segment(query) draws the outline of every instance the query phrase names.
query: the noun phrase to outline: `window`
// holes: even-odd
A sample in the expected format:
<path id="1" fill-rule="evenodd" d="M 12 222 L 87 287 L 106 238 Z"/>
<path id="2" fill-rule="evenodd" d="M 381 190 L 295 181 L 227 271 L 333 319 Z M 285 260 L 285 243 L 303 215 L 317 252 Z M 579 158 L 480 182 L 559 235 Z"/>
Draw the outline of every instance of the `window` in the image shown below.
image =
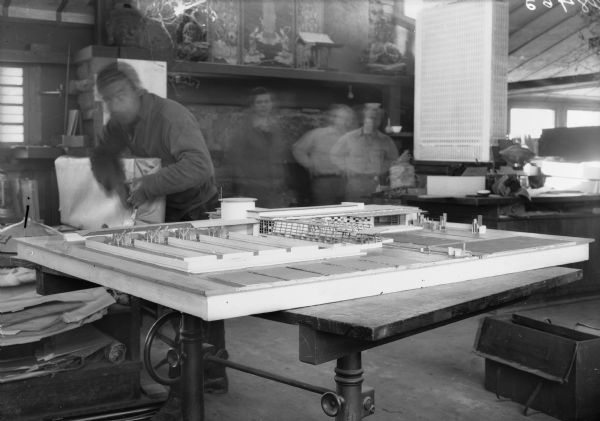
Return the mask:
<path id="1" fill-rule="evenodd" d="M 0 143 L 24 143 L 24 83 L 23 68 L 0 66 Z"/>
<path id="2" fill-rule="evenodd" d="M 510 138 L 519 138 L 523 136 L 529 136 L 538 139 L 541 135 L 542 129 L 551 128 L 555 128 L 555 111 L 551 109 L 523 108 L 511 108 L 510 113 Z"/>
<path id="3" fill-rule="evenodd" d="M 600 111 L 596 111 L 576 110 L 569 109 L 567 112 L 567 127 L 573 127 L 596 126 L 600 126 Z"/>

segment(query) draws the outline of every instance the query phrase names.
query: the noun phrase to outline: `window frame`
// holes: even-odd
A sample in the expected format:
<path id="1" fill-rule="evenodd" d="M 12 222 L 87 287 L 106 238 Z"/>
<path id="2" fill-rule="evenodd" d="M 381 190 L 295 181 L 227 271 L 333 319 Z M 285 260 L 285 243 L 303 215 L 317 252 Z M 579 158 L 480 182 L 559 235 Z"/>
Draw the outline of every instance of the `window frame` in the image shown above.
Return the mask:
<path id="1" fill-rule="evenodd" d="M 25 66 L 21 65 L 9 64 L 0 63 L 0 67 L 5 68 L 14 68 L 21 69 L 22 80 L 22 84 L 21 86 L 23 94 L 22 97 L 22 103 L 20 104 L 23 110 L 23 122 L 19 125 L 23 127 L 23 142 L 14 142 L 2 141 L 0 138 L 0 145 L 4 146 L 6 145 L 10 146 L 17 145 L 25 145 L 27 137 L 27 117 L 26 119 L 27 111 L 27 95 L 25 89 L 26 84 L 27 86 L 26 73 Z M 9 106 L 12 104 L 4 104 Z"/>
<path id="2" fill-rule="evenodd" d="M 0 147 L 3 148 L 18 146 L 23 146 L 38 145 L 42 143 L 42 115 L 42 98 L 40 98 L 41 84 L 41 66 L 22 63 L 0 62 L 0 67 L 14 67 L 23 69 L 23 142 L 4 142 L 0 141 Z"/>
<path id="3" fill-rule="evenodd" d="M 593 112 L 598 113 L 598 114 L 600 118 L 600 109 L 597 107 L 594 108 L 590 107 L 584 107 L 570 106 L 572 107 L 567 107 L 565 111 L 565 127 L 584 127 L 582 126 L 569 126 L 568 123 L 568 119 L 569 111 Z"/>
<path id="4" fill-rule="evenodd" d="M 545 110 L 549 110 L 554 113 L 554 117 L 553 128 L 559 127 L 558 123 L 558 119 L 559 111 L 553 106 L 549 104 L 537 103 L 513 103 L 508 105 L 508 110 L 507 117 L 508 115 L 507 129 L 507 133 L 511 135 L 514 134 L 511 132 L 512 126 L 512 109 L 526 109 Z"/>

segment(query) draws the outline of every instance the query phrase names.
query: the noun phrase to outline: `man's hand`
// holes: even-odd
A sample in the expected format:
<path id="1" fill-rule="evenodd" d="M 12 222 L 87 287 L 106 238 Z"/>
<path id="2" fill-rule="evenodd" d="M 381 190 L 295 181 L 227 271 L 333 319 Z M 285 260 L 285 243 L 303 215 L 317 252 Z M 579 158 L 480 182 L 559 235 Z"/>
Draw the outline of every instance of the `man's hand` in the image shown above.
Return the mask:
<path id="1" fill-rule="evenodd" d="M 145 193 L 143 189 L 142 182 L 142 178 L 138 178 L 133 180 L 131 184 L 129 198 L 128 196 L 127 202 L 131 204 L 135 208 L 139 207 L 150 199 Z"/>
<path id="2" fill-rule="evenodd" d="M 124 171 L 118 158 L 118 157 L 100 148 L 94 150 L 90 159 L 92 172 L 97 181 L 109 192 L 116 190 L 123 189 L 125 178 Z"/>

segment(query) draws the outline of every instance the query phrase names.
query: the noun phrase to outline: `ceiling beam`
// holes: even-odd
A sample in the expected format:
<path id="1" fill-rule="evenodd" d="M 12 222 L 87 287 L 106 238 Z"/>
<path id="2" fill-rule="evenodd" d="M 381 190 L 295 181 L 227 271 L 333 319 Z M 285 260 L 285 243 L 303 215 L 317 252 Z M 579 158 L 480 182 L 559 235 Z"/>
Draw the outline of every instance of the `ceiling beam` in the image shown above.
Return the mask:
<path id="1" fill-rule="evenodd" d="M 552 30 L 571 18 L 574 14 L 566 14 L 556 7 L 550 15 L 548 11 L 538 17 L 510 35 L 510 47 L 509 54 L 512 54 L 537 39 L 543 36 L 548 32 Z"/>
<path id="2" fill-rule="evenodd" d="M 509 95 L 514 95 L 528 93 L 545 93 L 590 87 L 595 87 L 600 86 L 600 72 L 588 74 L 541 79 L 517 82 L 509 83 L 508 88 Z"/>
<path id="3" fill-rule="evenodd" d="M 574 27 L 574 28 L 569 25 L 570 32 L 566 33 L 555 34 L 554 38 L 551 43 L 535 53 L 531 52 L 530 51 L 531 55 L 518 63 L 516 66 L 510 68 L 509 71 L 510 72 L 522 67 L 526 64 L 559 45 L 564 42 L 571 37 L 587 27 L 587 24 L 583 20 L 579 20 L 579 24 Z M 512 52 L 511 56 L 519 56 L 518 50 Z M 568 20 L 563 22 L 562 26 L 566 24 L 563 23 L 568 21 L 577 17 L 573 16 L 568 19 Z M 557 26 L 551 31 L 556 31 Z"/>

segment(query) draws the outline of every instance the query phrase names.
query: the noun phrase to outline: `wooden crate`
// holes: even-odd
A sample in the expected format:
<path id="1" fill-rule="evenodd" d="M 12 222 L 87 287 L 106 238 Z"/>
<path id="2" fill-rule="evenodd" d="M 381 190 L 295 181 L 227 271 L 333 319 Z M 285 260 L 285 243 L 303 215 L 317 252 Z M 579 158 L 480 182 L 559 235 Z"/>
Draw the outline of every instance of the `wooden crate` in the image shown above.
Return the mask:
<path id="1" fill-rule="evenodd" d="M 87 406 L 97 406 L 103 404 L 111 404 L 140 398 L 140 380 L 141 361 L 126 361 L 118 365 L 107 362 L 95 362 L 86 364 L 83 368 L 71 371 L 59 372 L 54 375 L 34 378 L 0 384 L 0 420 L 13 420 L 37 416 L 41 417 L 71 409 L 75 410 Z"/>
<path id="2" fill-rule="evenodd" d="M 488 317 L 482 320 L 475 345 L 475 352 L 486 358 L 485 371 L 485 388 L 499 395 L 523 404 L 533 409 L 541 411 L 564 421 L 592 421 L 600 419 L 600 337 L 518 315 L 498 318 Z"/>

